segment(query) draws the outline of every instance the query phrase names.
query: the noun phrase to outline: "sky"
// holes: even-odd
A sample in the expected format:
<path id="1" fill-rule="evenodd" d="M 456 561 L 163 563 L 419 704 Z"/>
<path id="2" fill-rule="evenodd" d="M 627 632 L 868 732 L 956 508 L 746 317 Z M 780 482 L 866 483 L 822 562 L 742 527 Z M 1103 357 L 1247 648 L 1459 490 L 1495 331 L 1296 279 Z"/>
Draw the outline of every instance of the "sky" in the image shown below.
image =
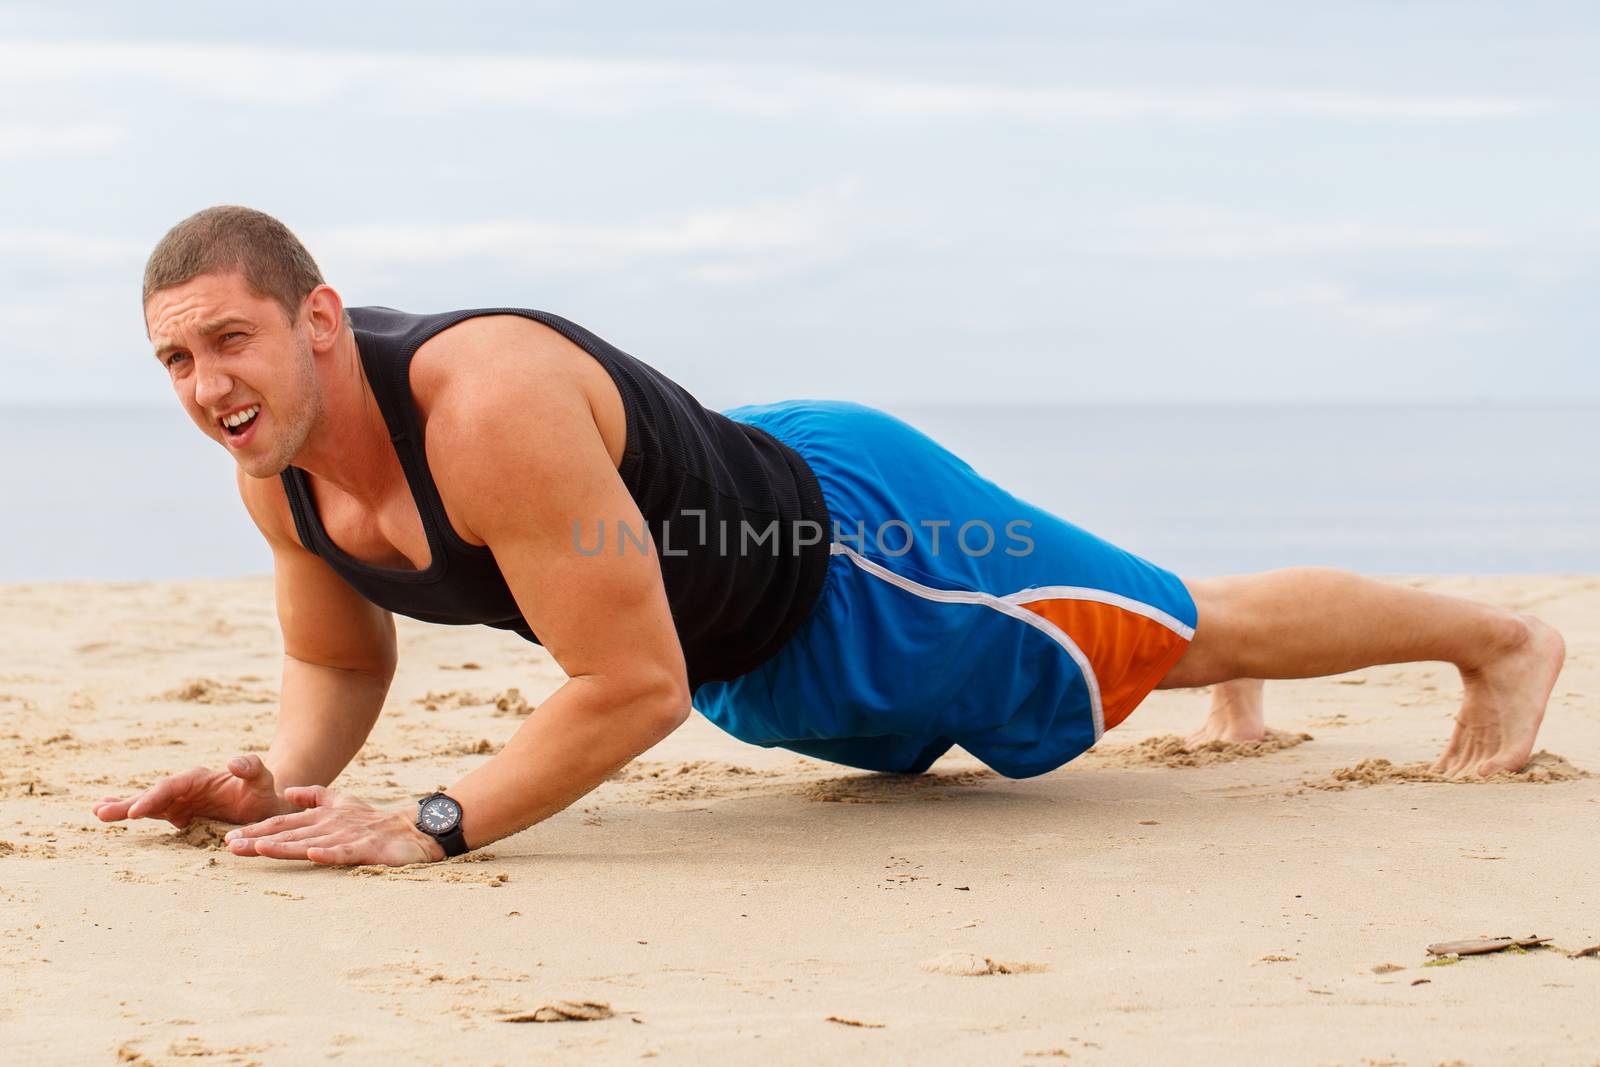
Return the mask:
<path id="1" fill-rule="evenodd" d="M 0 404 L 158 406 L 175 403 L 146 342 L 136 294 L 144 257 L 169 226 L 205 205 L 240 202 L 276 214 L 302 237 L 345 302 L 427 311 L 512 304 L 569 317 L 682 382 L 711 407 L 811 395 L 885 404 L 1586 404 L 1600 402 L 1594 345 L 1600 313 L 1600 8 L 1584 3 L 892 3 L 438 3 L 330 4 L 281 1 L 247 10 L 210 3 L 0 4 Z"/>

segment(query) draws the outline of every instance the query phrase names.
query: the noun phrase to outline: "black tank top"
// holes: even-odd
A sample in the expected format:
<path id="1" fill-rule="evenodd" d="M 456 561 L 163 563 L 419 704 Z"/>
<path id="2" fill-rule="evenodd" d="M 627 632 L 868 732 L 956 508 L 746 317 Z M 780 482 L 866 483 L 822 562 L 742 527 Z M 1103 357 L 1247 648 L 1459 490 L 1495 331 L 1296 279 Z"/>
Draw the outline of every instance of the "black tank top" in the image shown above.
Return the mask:
<path id="1" fill-rule="evenodd" d="M 626 444 L 619 475 L 637 505 L 653 538 L 692 690 L 706 681 L 732 679 L 767 660 L 799 627 L 820 591 L 828 563 L 829 517 L 816 478 L 801 456 L 768 433 L 708 410 L 669 378 L 574 323 L 550 313 L 502 307 L 417 316 L 383 308 L 350 308 L 349 313 L 366 376 L 388 428 L 427 536 L 432 561 L 426 570 L 379 567 L 353 558 L 334 545 L 321 523 L 304 471 L 291 466 L 280 474 L 302 546 L 320 557 L 367 599 L 391 611 L 431 623 L 491 625 L 539 641 L 522 616 L 489 548 L 464 542 L 450 525 L 426 460 L 423 435 L 409 384 L 409 363 L 419 347 L 437 333 L 474 316 L 515 314 L 548 325 L 590 354 L 608 372 L 620 393 L 626 417 Z M 645 531 L 599 530 L 587 520 L 569 540 L 572 551 L 639 552 Z"/>

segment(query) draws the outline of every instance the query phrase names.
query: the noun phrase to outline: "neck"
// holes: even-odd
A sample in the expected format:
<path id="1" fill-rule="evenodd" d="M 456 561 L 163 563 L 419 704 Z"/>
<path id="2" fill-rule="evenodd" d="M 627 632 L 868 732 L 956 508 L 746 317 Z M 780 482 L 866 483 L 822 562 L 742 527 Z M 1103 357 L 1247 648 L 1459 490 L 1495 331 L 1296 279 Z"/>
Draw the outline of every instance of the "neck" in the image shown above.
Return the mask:
<path id="1" fill-rule="evenodd" d="M 364 503 L 373 503 L 385 497 L 404 477 L 380 408 L 366 377 L 354 333 L 346 327 L 333 346 L 316 364 L 323 402 L 321 417 L 292 463 Z"/>

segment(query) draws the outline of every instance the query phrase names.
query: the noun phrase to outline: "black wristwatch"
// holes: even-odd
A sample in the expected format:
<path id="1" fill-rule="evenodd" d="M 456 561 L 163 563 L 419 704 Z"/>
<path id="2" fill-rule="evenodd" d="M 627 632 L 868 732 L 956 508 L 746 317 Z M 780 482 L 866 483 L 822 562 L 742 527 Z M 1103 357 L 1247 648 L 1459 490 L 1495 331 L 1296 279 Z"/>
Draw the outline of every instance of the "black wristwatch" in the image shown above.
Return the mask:
<path id="1" fill-rule="evenodd" d="M 469 851 L 462 829 L 462 808 L 458 802 L 444 793 L 434 793 L 420 800 L 416 826 L 419 831 L 432 837 L 440 843 L 447 857 L 461 855 Z"/>

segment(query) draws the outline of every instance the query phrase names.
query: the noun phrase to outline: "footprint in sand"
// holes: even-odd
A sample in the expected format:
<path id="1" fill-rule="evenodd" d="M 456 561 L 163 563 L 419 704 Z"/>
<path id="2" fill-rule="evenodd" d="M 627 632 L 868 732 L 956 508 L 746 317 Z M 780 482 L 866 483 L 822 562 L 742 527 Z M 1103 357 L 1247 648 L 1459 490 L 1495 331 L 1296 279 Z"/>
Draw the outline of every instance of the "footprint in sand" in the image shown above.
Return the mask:
<path id="1" fill-rule="evenodd" d="M 38 703 L 27 697 L 19 694 L 7 693 L 0 693 L 0 703 L 13 704 L 19 705 L 17 709 L 7 709 L 11 710 L 19 710 L 24 713 L 30 713 L 38 710 Z"/>
<path id="2" fill-rule="evenodd" d="M 1307 720 L 1307 725 L 1316 728 L 1339 728 L 1370 723 L 1373 719 L 1354 719 L 1343 713 L 1335 713 L 1316 717 Z"/>
<path id="3" fill-rule="evenodd" d="M 498 888 L 510 883 L 510 873 L 503 870 L 490 870 L 482 865 L 497 858 L 493 851 L 481 851 L 439 862 L 419 863 L 400 866 L 366 865 L 341 868 L 349 876 L 476 885 Z"/>
<path id="4" fill-rule="evenodd" d="M 277 694 L 264 689 L 247 689 L 238 685 L 207 678 L 193 679 L 182 686 L 164 692 L 151 700 L 207 704 L 273 703 L 277 700 Z"/>
<path id="5" fill-rule="evenodd" d="M 429 711 L 436 711 L 444 707 L 472 707 L 492 703 L 497 699 L 486 691 L 472 690 L 448 690 L 441 692 L 436 692 L 430 689 L 423 697 L 417 698 L 414 702 Z"/>
<path id="6" fill-rule="evenodd" d="M 1176 735 L 1163 735 L 1146 739 L 1133 746 L 1096 747 L 1087 754 L 1102 763 L 1117 767 L 1161 766 L 1171 768 L 1201 767 L 1263 756 L 1297 746 L 1313 739 L 1310 734 L 1285 732 L 1269 729 L 1262 740 L 1249 742 L 1212 741 L 1193 748 L 1187 747 L 1184 739 Z"/>
<path id="7" fill-rule="evenodd" d="M 949 772 L 930 772 L 917 775 L 862 774 L 829 778 L 804 784 L 798 791 L 800 796 L 811 801 L 838 803 L 893 803 L 908 800 L 925 800 L 944 799 L 944 794 L 937 792 L 941 788 L 973 786 L 998 778 L 996 772 L 986 769 L 972 769 Z"/>
<path id="8" fill-rule="evenodd" d="M 65 794 L 66 790 L 62 786 L 45 781 L 38 777 L 37 772 L 28 768 L 23 768 L 19 777 L 9 778 L 0 773 L 0 797 L 19 798 L 58 796 Z"/>
<path id="9" fill-rule="evenodd" d="M 1415 783 L 1438 783 L 1460 785 L 1519 783 L 1542 784 L 1575 780 L 1591 777 L 1590 773 L 1577 767 L 1564 757 L 1541 749 L 1532 756 L 1526 767 L 1515 773 L 1503 772 L 1483 778 L 1452 779 L 1433 770 L 1430 762 L 1420 762 L 1396 765 L 1384 758 L 1365 759 L 1352 766 L 1338 769 L 1326 776 L 1306 780 L 1304 784 L 1309 788 L 1335 791 L 1386 784 Z"/>
<path id="10" fill-rule="evenodd" d="M 900 801 L 944 799 L 940 789 L 975 785 L 998 777 L 987 768 L 908 775 L 866 773 L 816 778 L 811 768 L 822 766 L 806 760 L 796 761 L 795 769 L 759 769 L 718 760 L 696 760 L 680 762 L 638 760 L 625 766 L 607 781 L 624 787 L 624 798 L 649 805 L 759 794 L 786 794 L 813 801 L 840 803 L 892 803 Z"/>
<path id="11" fill-rule="evenodd" d="M 145 1039 L 134 1039 L 120 1045 L 116 1052 L 117 1062 L 128 1067 L 148 1067 L 173 1062 L 170 1056 L 186 1062 L 191 1058 L 227 1057 L 216 1061 L 231 1064 L 260 1063 L 253 1055 L 277 1046 L 256 1044 L 229 1046 L 207 1044 L 198 1035 L 189 1034 L 170 1042 L 165 1057 L 145 1053 L 137 1047 L 137 1042 Z"/>
<path id="12" fill-rule="evenodd" d="M 1049 969 L 1045 964 L 997 961 L 992 958 L 965 951 L 950 951 L 935 956 L 921 963 L 922 969 L 931 973 L 968 977 L 1042 972 Z"/>
<path id="13" fill-rule="evenodd" d="M 770 779 L 784 776 L 782 771 L 762 770 L 718 760 L 696 760 L 680 762 L 637 760 L 627 765 L 607 780 L 626 786 L 644 787 L 647 791 L 643 801 L 648 804 L 679 800 L 697 800 L 755 791 Z"/>

